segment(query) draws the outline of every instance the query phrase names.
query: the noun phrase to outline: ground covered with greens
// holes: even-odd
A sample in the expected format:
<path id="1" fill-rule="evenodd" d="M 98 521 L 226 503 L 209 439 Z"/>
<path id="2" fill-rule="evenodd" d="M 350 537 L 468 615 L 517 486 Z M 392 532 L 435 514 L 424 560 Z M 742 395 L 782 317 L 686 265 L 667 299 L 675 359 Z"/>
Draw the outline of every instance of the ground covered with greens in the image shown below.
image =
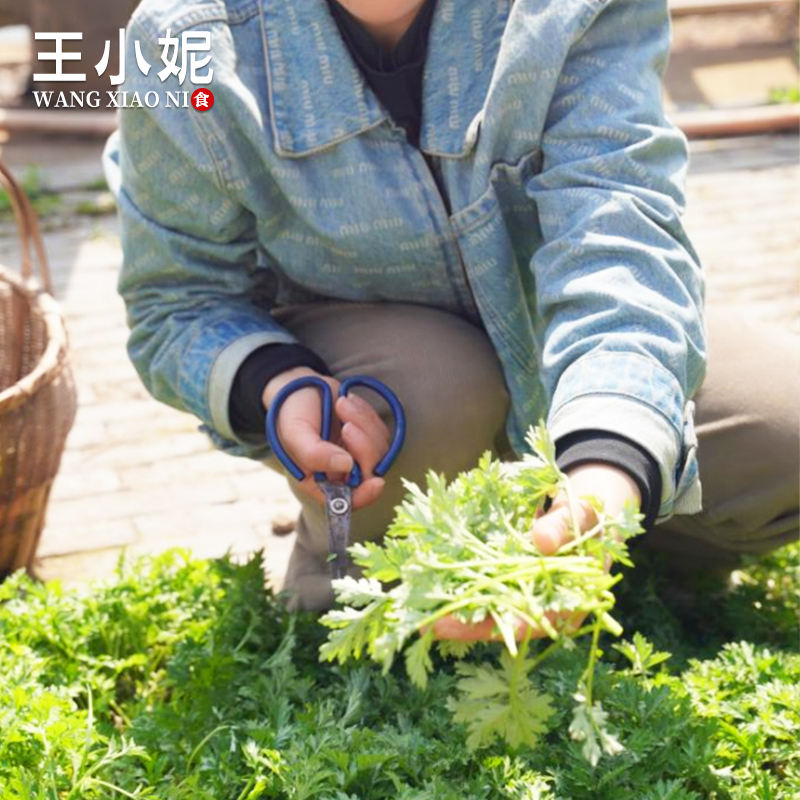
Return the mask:
<path id="1" fill-rule="evenodd" d="M 116 579 L 78 591 L 39 585 L 18 574 L 0 586 L 0 792 L 3 800 L 141 797 L 234 800 L 261 798 L 353 800 L 468 800 L 490 798 L 525 800 L 688 800 L 692 798 L 790 799 L 800 796 L 800 658 L 798 644 L 800 547 L 791 546 L 741 571 L 737 588 L 722 599 L 712 599 L 710 589 L 692 611 L 678 614 L 663 600 L 667 593 L 658 572 L 639 555 L 618 588 L 617 618 L 625 627 L 628 645 L 600 639 L 605 655 L 594 688 L 625 751 L 591 766 L 568 734 L 572 693 L 586 661 L 586 644 L 557 653 L 537 674 L 555 709 L 536 748 L 498 746 L 469 753 L 464 726 L 455 722 L 445 705 L 459 677 L 449 662 L 437 660 L 424 690 L 411 684 L 400 662 L 385 676 L 376 664 L 321 665 L 318 652 L 328 633 L 313 616 L 289 615 L 263 587 L 262 562 L 194 561 L 178 552 L 121 566 Z M 659 663 L 659 651 L 673 656 Z"/>

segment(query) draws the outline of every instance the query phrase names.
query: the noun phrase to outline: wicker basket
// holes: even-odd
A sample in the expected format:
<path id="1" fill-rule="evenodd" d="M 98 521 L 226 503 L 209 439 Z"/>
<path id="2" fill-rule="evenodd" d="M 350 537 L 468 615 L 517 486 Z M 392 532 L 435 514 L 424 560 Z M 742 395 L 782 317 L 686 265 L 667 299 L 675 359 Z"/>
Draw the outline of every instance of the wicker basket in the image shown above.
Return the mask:
<path id="1" fill-rule="evenodd" d="M 12 199 L 21 245 L 21 275 L 0 265 L 0 578 L 21 567 L 31 571 L 36 550 L 43 527 L 50 488 L 58 470 L 65 442 L 76 413 L 76 392 L 67 357 L 67 337 L 59 307 L 52 296 L 49 271 L 35 215 L 27 198 L 6 167 L 0 161 L 0 184 Z M 33 281 L 32 271 L 34 259 L 40 268 L 41 286 Z"/>

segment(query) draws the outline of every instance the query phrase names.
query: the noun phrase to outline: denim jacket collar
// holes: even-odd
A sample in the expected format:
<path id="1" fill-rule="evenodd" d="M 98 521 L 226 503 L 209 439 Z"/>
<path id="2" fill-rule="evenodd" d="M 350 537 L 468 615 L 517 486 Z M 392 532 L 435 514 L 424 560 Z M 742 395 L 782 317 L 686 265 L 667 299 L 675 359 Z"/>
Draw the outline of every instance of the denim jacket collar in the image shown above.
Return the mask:
<path id="1" fill-rule="evenodd" d="M 388 114 L 364 80 L 345 45 L 324 0 L 262 0 L 261 18 L 275 152 L 284 157 L 304 157 L 391 120 Z M 484 65 L 495 61 L 508 16 L 511 0 L 488 3 L 483 0 L 438 0 L 434 13 L 424 76 L 421 149 L 428 154 L 455 157 L 468 155 L 475 143 L 478 123 L 492 74 Z M 450 40 L 451 46 L 436 46 L 437 41 Z M 452 41 L 462 42 L 464 46 L 452 47 Z"/>

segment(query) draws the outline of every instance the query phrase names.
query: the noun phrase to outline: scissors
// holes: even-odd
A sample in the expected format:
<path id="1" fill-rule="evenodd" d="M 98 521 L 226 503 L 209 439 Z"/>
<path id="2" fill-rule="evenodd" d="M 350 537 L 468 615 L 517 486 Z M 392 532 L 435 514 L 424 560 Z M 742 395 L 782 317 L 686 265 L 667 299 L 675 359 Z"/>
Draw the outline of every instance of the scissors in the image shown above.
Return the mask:
<path id="1" fill-rule="evenodd" d="M 325 497 L 329 549 L 333 579 L 339 579 L 346 575 L 350 561 L 347 551 L 350 530 L 352 505 L 351 500 L 351 491 L 362 483 L 362 470 L 356 461 L 344 482 L 329 481 L 324 472 L 316 472 L 314 478 Z M 334 403 L 332 390 L 327 382 L 315 376 L 305 376 L 292 381 L 277 394 L 269 408 L 266 421 L 267 438 L 276 456 L 292 476 L 300 482 L 307 477 L 285 450 L 280 442 L 277 430 L 280 409 L 289 396 L 295 392 L 308 387 L 315 387 L 322 392 L 322 418 L 321 437 L 330 442 Z M 379 380 L 368 376 L 353 376 L 340 383 L 339 397 L 345 397 L 352 388 L 358 386 L 370 389 L 380 395 L 389 405 L 394 421 L 394 435 L 390 447 L 373 471 L 376 476 L 382 477 L 393 464 L 402 448 L 406 431 L 405 413 L 401 403 L 392 390 Z"/>

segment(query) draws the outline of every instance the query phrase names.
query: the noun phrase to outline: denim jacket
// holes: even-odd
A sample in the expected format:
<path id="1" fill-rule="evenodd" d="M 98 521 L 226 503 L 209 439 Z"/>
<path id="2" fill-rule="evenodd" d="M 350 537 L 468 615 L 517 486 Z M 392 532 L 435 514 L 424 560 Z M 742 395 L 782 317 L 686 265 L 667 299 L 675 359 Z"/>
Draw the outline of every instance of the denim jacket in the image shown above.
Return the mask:
<path id="1" fill-rule="evenodd" d="M 214 108 L 206 112 L 164 106 L 124 109 L 106 152 L 107 175 L 119 198 L 124 256 L 119 288 L 128 309 L 130 356 L 149 391 L 161 401 L 198 416 L 218 447 L 235 454 L 264 459 L 268 445 L 238 440 L 228 418 L 229 393 L 238 368 L 253 350 L 265 344 L 296 341 L 269 313 L 280 305 L 331 300 L 420 303 L 458 314 L 484 327 L 499 357 L 512 402 L 506 428 L 513 447 L 521 453 L 527 428 L 545 417 L 554 439 L 586 427 L 622 434 L 649 450 L 661 467 L 663 488 L 659 518 L 701 509 L 691 400 L 704 375 L 703 284 L 698 259 L 680 223 L 687 156 L 685 139 L 662 115 L 661 80 L 670 41 L 666 0 L 438 0 L 425 65 L 421 148 L 413 148 L 365 83 L 322 0 L 143 0 L 128 27 L 126 92 L 160 93 L 188 88 L 139 71 L 133 44 L 138 40 L 145 61 L 158 64 L 164 32 L 210 31 Z"/>

